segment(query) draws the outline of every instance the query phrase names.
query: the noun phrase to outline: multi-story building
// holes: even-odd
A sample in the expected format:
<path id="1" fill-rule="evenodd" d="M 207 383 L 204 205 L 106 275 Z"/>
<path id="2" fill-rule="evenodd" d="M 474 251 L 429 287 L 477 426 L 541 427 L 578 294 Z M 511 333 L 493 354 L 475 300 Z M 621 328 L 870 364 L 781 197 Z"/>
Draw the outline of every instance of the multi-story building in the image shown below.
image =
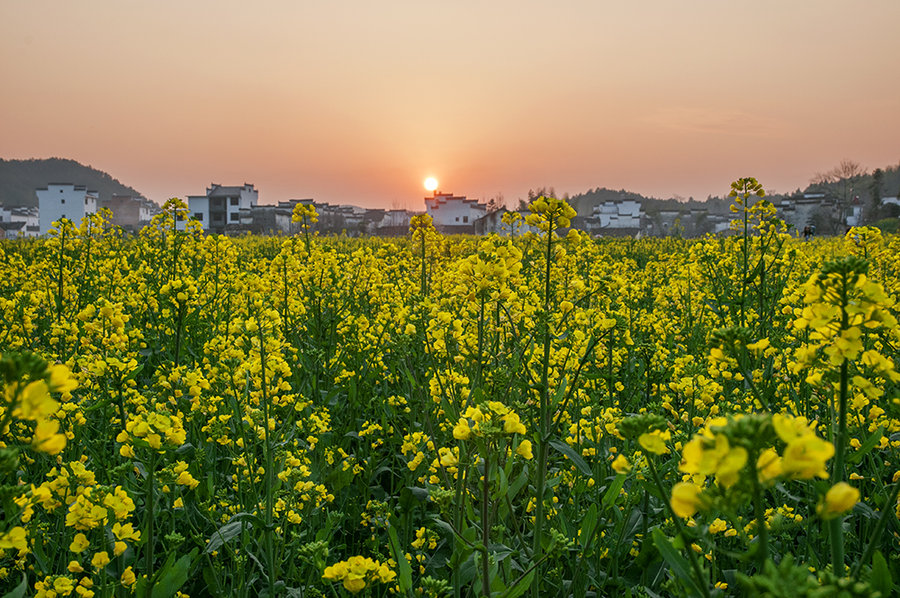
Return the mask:
<path id="1" fill-rule="evenodd" d="M 475 221 L 486 215 L 487 205 L 479 203 L 477 199 L 468 199 L 464 196 L 455 196 L 451 193 L 443 193 L 435 191 L 432 197 L 425 197 L 426 211 L 432 217 L 434 226 L 441 232 L 450 233 L 475 233 Z"/>
<path id="2" fill-rule="evenodd" d="M 81 224 L 81 220 L 87 215 L 97 212 L 98 192 L 91 190 L 87 190 L 85 186 L 66 183 L 51 183 L 45 188 L 36 189 L 36 194 L 38 198 L 40 235 L 46 235 L 53 223 L 63 218 L 67 218 L 77 226 Z"/>
<path id="3" fill-rule="evenodd" d="M 190 212 L 190 217 L 200 222 L 205 231 L 216 233 L 224 233 L 227 227 L 239 227 L 242 222 L 242 211 L 248 214 L 253 207 L 257 205 L 258 197 L 258 192 L 251 183 L 240 186 L 224 186 L 212 182 L 205 195 L 199 196 L 188 196 L 188 205 Z"/>

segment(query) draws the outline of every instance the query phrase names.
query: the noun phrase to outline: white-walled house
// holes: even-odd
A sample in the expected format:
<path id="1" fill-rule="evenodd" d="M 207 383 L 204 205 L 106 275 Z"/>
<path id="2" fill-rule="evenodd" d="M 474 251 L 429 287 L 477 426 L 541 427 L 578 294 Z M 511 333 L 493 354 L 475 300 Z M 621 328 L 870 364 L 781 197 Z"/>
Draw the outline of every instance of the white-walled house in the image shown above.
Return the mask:
<path id="1" fill-rule="evenodd" d="M 641 227 L 643 211 L 641 202 L 633 199 L 613 201 L 606 201 L 601 204 L 594 207 L 592 216 L 599 221 L 599 228 L 634 228 L 638 229 Z"/>
<path id="2" fill-rule="evenodd" d="M 442 232 L 456 233 L 475 233 L 475 222 L 486 214 L 487 206 L 474 199 L 468 199 L 464 196 L 455 196 L 451 193 L 442 193 L 435 191 L 433 197 L 425 197 L 426 213 L 432 217 L 434 226 Z"/>
<path id="3" fill-rule="evenodd" d="M 96 213 L 97 209 L 98 193 L 92 190 L 87 190 L 85 186 L 65 183 L 51 183 L 45 188 L 37 189 L 36 194 L 38 198 L 39 212 L 40 234 L 45 236 L 52 226 L 52 223 L 64 218 L 71 220 L 77 226 L 81 225 L 81 221 L 86 215 Z"/>
<path id="4" fill-rule="evenodd" d="M 40 236 L 40 226 L 39 209 L 35 206 L 19 206 L 10 209 L 10 222 L 15 223 L 20 223 L 23 225 L 19 232 L 20 235 L 27 237 L 36 237 Z"/>
<path id="5" fill-rule="evenodd" d="M 205 231 L 216 233 L 223 233 L 228 226 L 241 226 L 241 210 L 248 211 L 257 205 L 258 197 L 258 192 L 251 183 L 240 186 L 224 186 L 212 182 L 205 195 L 199 196 L 188 196 L 188 205 L 190 212 L 190 218 L 199 221 Z M 184 228 L 182 223 L 178 228 Z"/>
<path id="6" fill-rule="evenodd" d="M 40 233 L 40 225 L 38 208 L 33 206 L 21 206 L 8 208 L 0 206 L 0 226 L 5 230 L 5 238 L 28 237 L 37 237 Z"/>

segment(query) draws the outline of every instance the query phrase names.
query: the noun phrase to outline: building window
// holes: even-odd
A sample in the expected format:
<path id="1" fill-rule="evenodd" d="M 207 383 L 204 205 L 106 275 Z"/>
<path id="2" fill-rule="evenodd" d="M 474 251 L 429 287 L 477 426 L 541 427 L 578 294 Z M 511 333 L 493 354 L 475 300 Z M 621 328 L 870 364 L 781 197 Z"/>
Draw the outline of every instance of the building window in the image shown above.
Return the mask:
<path id="1" fill-rule="evenodd" d="M 455 222 L 459 222 L 459 217 L 455 217 Z"/>
<path id="2" fill-rule="evenodd" d="M 198 213 L 194 213 L 194 218 L 197 220 L 202 222 L 203 220 L 203 213 L 201 212 L 196 212 Z"/>
<path id="3" fill-rule="evenodd" d="M 466 223 L 468 223 L 468 216 L 464 216 L 463 218 L 463 222 Z"/>
<path id="4" fill-rule="evenodd" d="M 85 198 L 84 202 L 86 206 L 89 202 L 88 198 Z"/>
<path id="5" fill-rule="evenodd" d="M 230 220 L 233 221 L 239 221 L 240 218 L 239 213 L 235 212 L 234 212 L 230 214 Z"/>
<path id="6" fill-rule="evenodd" d="M 239 205 L 239 199 L 236 197 L 231 197 L 230 200 L 230 205 L 235 206 Z"/>
<path id="7" fill-rule="evenodd" d="M 62 198 L 61 200 L 61 204 L 65 204 L 65 198 Z"/>

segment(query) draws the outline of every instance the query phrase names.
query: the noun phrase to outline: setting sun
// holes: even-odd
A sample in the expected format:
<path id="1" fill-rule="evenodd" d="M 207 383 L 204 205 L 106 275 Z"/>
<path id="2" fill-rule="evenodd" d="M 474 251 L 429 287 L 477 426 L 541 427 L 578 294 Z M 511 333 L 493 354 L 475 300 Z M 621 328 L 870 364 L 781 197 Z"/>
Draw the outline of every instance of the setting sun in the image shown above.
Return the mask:
<path id="1" fill-rule="evenodd" d="M 435 191 L 438 187 L 438 181 L 433 177 L 429 177 L 425 179 L 424 184 L 425 189 L 431 192 Z"/>

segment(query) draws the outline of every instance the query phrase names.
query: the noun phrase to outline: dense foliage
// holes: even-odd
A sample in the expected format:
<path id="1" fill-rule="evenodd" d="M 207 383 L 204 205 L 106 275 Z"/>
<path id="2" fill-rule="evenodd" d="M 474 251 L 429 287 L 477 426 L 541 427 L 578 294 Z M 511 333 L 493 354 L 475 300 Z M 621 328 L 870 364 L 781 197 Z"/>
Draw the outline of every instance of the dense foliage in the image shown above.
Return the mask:
<path id="1" fill-rule="evenodd" d="M 566 227 L 575 212 L 564 202 L 542 197 L 533 202 L 528 222 L 538 233 L 518 234 L 512 217 L 509 236 L 442 238 L 426 217 L 416 217 L 406 240 L 325 238 L 310 234 L 314 211 L 295 213 L 302 232 L 294 238 L 229 238 L 175 229 L 176 199 L 137 237 L 125 236 L 94 215 L 77 227 L 63 220 L 46 240 L 0 243 L 0 369 L 5 387 L 0 457 L 3 515 L 0 525 L 0 590 L 16 596 L 314 596 L 346 594 L 436 596 L 571 596 L 750 595 L 771 596 L 892 595 L 900 578 L 898 508 L 900 425 L 897 308 L 900 239 L 861 227 L 844 238 L 802 242 L 785 231 L 754 180 L 744 178 L 733 185 L 734 235 L 700 239 L 594 240 Z"/>
<path id="2" fill-rule="evenodd" d="M 100 198 L 106 200 L 115 194 L 137 197 L 143 196 L 137 190 L 120 182 L 107 173 L 90 166 L 83 165 L 71 159 L 57 158 L 18 160 L 0 158 L 0 187 L 3 191 L 3 207 L 28 206 L 39 206 L 35 189 L 46 188 L 49 183 L 67 183 L 86 186 L 87 189 L 97 191 Z"/>

